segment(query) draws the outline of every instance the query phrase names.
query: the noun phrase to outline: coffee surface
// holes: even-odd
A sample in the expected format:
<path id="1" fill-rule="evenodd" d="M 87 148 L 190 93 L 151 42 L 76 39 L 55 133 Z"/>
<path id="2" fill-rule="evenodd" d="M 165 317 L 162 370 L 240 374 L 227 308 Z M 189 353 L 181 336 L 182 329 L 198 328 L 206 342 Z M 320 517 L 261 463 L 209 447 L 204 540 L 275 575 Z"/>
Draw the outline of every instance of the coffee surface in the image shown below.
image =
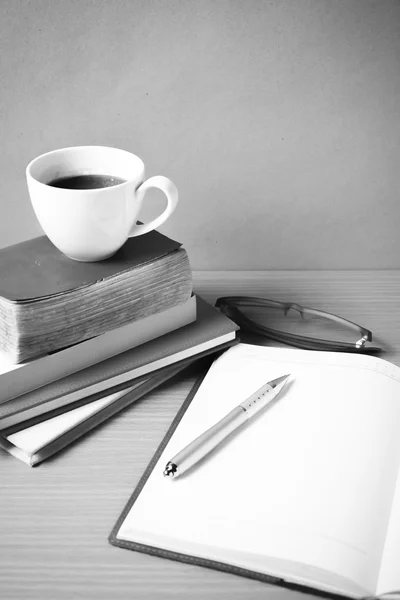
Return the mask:
<path id="1" fill-rule="evenodd" d="M 115 186 L 125 182 L 126 180 L 115 176 L 100 174 L 84 174 L 82 175 L 76 175 L 57 178 L 47 183 L 48 186 L 73 190 L 82 190 L 95 189 Z"/>

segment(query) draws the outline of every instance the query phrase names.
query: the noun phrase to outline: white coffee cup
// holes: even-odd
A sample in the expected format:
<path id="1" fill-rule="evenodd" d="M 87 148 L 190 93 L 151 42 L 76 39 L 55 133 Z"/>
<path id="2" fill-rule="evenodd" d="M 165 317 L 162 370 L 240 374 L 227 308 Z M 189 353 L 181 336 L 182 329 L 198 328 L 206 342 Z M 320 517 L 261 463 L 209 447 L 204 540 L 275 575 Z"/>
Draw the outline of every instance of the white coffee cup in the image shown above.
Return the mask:
<path id="1" fill-rule="evenodd" d="M 27 182 L 31 201 L 36 215 L 45 233 L 58 249 L 73 260 L 88 262 L 99 261 L 110 257 L 131 237 L 142 235 L 158 227 L 167 220 L 176 208 L 178 200 L 178 192 L 174 183 L 164 176 L 155 176 L 145 180 L 145 168 L 141 159 L 127 151 L 110 147 L 96 146 L 79 146 L 51 151 L 36 158 L 30 162 L 26 169 Z M 48 185 L 56 179 L 80 175 L 97 175 L 121 178 L 124 182 L 114 186 L 89 189 L 69 189 Z M 136 224 L 146 192 L 150 188 L 158 188 L 166 194 L 167 206 L 159 216 L 146 224 Z"/>

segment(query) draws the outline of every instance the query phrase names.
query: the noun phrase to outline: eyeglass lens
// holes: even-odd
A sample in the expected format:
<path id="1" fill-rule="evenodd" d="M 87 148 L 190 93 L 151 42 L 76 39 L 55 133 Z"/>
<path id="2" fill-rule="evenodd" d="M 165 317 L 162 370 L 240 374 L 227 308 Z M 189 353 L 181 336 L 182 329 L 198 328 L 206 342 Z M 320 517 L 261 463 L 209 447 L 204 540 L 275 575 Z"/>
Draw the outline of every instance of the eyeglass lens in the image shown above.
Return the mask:
<path id="1" fill-rule="evenodd" d="M 279 307 L 270 306 L 256 307 L 250 307 L 239 305 L 242 314 L 259 324 L 279 332 L 288 333 L 298 336 L 310 337 L 319 340 L 327 340 L 333 342 L 342 342 L 353 344 L 359 339 L 360 335 L 344 323 L 336 321 L 310 313 L 306 310 L 302 311 L 292 308 L 285 314 L 283 306 Z"/>

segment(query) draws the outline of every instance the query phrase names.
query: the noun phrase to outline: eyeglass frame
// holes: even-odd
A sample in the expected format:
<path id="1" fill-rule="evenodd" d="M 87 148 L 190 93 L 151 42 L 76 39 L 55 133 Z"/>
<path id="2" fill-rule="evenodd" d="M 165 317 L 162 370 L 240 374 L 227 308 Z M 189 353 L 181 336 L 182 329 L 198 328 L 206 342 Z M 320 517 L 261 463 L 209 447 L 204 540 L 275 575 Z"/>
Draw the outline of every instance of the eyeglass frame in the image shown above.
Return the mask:
<path id="1" fill-rule="evenodd" d="M 313 350 L 323 350 L 367 354 L 377 354 L 383 351 L 380 347 L 373 346 L 365 346 L 366 342 L 372 342 L 372 332 L 364 327 L 340 316 L 324 311 L 300 305 L 296 303 L 281 302 L 264 298 L 247 296 L 226 296 L 217 298 L 215 305 L 223 313 L 234 321 L 245 332 L 255 333 L 269 339 L 299 348 Z M 306 314 L 324 318 L 331 320 L 357 331 L 361 334 L 361 338 L 354 343 L 332 341 L 278 331 L 256 322 L 243 314 L 238 305 L 243 304 L 248 307 L 275 308 L 282 309 L 285 315 L 291 310 L 297 310 L 303 319 Z"/>

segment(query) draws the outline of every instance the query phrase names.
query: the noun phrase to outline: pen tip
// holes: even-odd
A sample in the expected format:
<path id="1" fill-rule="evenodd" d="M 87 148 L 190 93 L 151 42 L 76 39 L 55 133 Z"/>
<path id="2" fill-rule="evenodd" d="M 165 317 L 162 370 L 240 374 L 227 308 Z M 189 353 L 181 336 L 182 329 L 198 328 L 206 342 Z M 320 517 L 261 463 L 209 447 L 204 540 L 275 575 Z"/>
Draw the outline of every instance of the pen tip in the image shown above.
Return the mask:
<path id="1" fill-rule="evenodd" d="M 281 390 L 287 382 L 287 381 L 290 376 L 290 374 L 287 374 L 285 375 L 275 379 L 272 381 L 270 383 L 273 388 L 280 387 Z"/>
<path id="2" fill-rule="evenodd" d="M 175 474 L 177 470 L 177 468 L 175 464 L 171 462 L 168 462 L 163 472 L 164 477 L 174 477 Z"/>

